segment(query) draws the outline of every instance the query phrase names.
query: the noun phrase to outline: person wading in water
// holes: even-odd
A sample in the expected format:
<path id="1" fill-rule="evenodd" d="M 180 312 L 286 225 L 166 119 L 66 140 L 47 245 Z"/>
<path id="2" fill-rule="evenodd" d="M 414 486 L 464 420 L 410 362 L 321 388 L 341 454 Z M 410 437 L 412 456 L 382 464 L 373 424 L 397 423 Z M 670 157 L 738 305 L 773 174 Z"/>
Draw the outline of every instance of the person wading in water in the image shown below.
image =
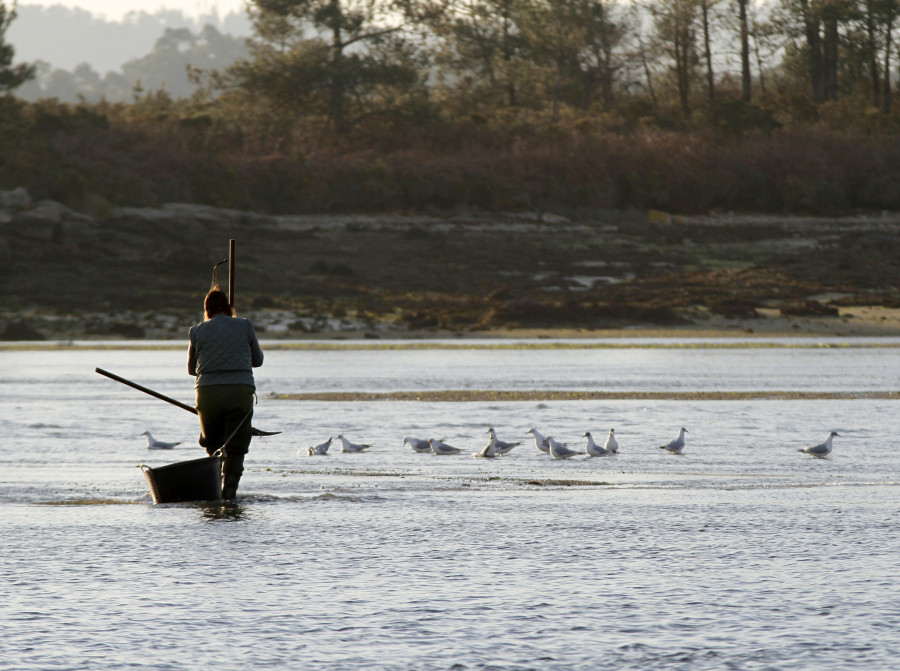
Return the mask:
<path id="1" fill-rule="evenodd" d="M 196 404 L 201 428 L 200 443 L 210 455 L 214 454 L 234 432 L 234 436 L 224 450 L 222 470 L 223 482 L 222 497 L 226 500 L 234 500 L 243 470 L 244 458 L 248 451 L 252 436 L 251 422 L 255 395 L 255 385 L 252 368 L 262 366 L 264 357 L 252 324 L 249 320 L 236 317 L 228 296 L 215 284 L 204 300 L 205 320 L 189 329 L 188 373 L 195 376 Z"/>

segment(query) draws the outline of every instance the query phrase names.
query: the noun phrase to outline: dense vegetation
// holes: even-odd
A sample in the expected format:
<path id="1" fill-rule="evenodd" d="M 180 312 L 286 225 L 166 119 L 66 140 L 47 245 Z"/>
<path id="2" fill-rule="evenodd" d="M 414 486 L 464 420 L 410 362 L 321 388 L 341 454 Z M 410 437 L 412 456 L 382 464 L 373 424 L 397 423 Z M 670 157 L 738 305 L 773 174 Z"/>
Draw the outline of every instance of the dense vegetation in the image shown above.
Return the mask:
<path id="1" fill-rule="evenodd" d="M 189 68 L 196 92 L 182 99 L 156 87 L 133 90 L 131 102 L 25 102 L 7 94 L 0 109 L 0 187 L 25 186 L 32 193 L 99 214 L 111 205 L 188 201 L 264 211 L 375 211 L 474 208 L 573 211 L 602 208 L 654 208 L 680 212 L 719 210 L 778 211 L 827 214 L 900 208 L 900 118 L 894 110 L 893 30 L 900 6 L 893 0 L 782 0 L 777 6 L 757 7 L 744 0 L 653 0 L 625 6 L 605 0 L 255 0 L 248 5 L 256 32 L 248 56 L 223 69 Z M 176 56 L 216 38 L 177 33 L 157 48 Z M 14 71 L 12 61 L 0 52 L 0 74 Z M 12 15 L 0 1 L 4 29 Z"/>

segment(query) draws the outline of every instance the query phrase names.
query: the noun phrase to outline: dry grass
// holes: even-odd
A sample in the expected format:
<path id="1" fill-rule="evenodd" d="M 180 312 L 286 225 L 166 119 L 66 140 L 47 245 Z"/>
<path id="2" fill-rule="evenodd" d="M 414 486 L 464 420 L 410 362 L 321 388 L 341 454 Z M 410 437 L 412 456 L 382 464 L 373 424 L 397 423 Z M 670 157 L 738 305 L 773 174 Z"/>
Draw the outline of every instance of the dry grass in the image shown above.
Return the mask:
<path id="1" fill-rule="evenodd" d="M 23 106 L 18 118 L 0 123 L 7 160 L 0 167 L 0 183 L 28 188 L 36 198 L 49 198 L 84 208 L 101 198 L 115 205 L 145 205 L 166 202 L 195 202 L 263 212 L 386 212 L 477 207 L 485 210 L 617 208 L 655 208 L 684 214 L 721 210 L 834 214 L 859 210 L 900 209 L 900 144 L 853 130 L 836 131 L 820 126 L 793 127 L 771 132 L 748 132 L 739 138 L 709 130 L 610 129 L 594 123 L 556 124 L 531 122 L 479 124 L 465 119 L 432 123 L 425 127 L 362 126 L 349 135 L 333 136 L 319 128 L 292 132 L 274 142 L 248 142 L 267 130 L 224 120 L 204 127 L 190 123 L 190 109 L 139 111 L 122 105 L 68 106 L 44 102 Z"/>

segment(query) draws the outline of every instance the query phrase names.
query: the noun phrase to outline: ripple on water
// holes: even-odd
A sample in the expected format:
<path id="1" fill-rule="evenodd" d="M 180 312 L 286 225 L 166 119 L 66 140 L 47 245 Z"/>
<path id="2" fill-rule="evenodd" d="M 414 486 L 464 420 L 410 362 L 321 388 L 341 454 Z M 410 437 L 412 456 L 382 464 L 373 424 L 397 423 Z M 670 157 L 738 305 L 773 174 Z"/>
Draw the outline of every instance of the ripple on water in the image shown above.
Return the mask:
<path id="1" fill-rule="evenodd" d="M 449 379 L 455 389 L 482 389 L 486 378 L 530 387 L 570 372 L 588 390 L 613 373 L 624 391 L 664 384 L 668 391 L 778 389 L 777 382 L 797 378 L 800 390 L 885 391 L 869 373 L 896 380 L 894 354 L 769 355 L 764 351 L 685 355 L 670 350 L 555 357 L 518 353 L 536 364 L 525 381 L 521 369 L 475 354 L 445 360 L 436 374 L 416 356 L 378 358 L 371 350 L 347 360 L 286 353 L 271 378 L 261 377 L 260 422 L 285 432 L 253 444 L 237 503 L 152 505 L 138 464 L 173 461 L 195 455 L 196 417 L 81 375 L 98 363 L 96 351 L 50 358 L 67 375 L 65 385 L 28 373 L 28 357 L 7 368 L 22 394 L 0 396 L 4 442 L 0 463 L 4 576 L 0 669 L 24 671 L 71 667 L 181 669 L 202 659 L 203 668 L 564 669 L 802 669 L 891 668 L 900 650 L 895 634 L 900 622 L 894 587 L 900 543 L 895 527 L 900 458 L 894 446 L 894 401 L 889 398 L 662 400 L 424 402 L 374 401 L 355 403 L 265 401 L 266 392 L 305 389 L 306 371 L 326 376 L 336 392 L 402 388 L 398 375 L 419 389 Z M 622 449 L 616 459 L 551 462 L 523 432 L 534 426 L 579 446 L 584 432 L 616 429 Z M 191 400 L 180 373 L 166 373 L 165 353 L 132 353 L 112 362 L 169 394 Z M 369 454 L 296 457 L 298 448 L 339 432 L 375 444 Z M 440 436 L 468 451 L 464 457 L 420 456 L 401 444 L 404 435 Z M 524 444 L 498 460 L 470 459 L 488 427 Z M 187 447 L 169 455 L 148 454 L 141 431 L 158 426 Z M 817 461 L 795 451 L 805 443 L 818 442 L 834 427 L 842 435 L 831 458 Z M 684 456 L 663 454 L 656 446 L 672 438 L 680 425 L 690 428 Z M 675 384 L 666 382 L 687 360 L 694 367 Z"/>

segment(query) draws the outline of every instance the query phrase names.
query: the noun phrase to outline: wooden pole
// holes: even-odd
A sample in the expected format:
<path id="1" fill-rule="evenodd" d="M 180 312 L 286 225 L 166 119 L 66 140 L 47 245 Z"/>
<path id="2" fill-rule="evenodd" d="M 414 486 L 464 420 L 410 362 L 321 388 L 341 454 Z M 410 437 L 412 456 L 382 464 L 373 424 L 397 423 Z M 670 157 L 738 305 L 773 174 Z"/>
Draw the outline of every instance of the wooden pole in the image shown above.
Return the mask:
<path id="1" fill-rule="evenodd" d="M 198 413 L 197 409 L 193 407 L 134 382 L 128 380 L 110 372 L 100 368 L 95 368 L 95 372 L 126 385 L 186 410 L 196 415 Z"/>
<path id="2" fill-rule="evenodd" d="M 228 292 L 230 306 L 234 309 L 235 303 L 234 285 L 235 269 L 235 240 L 230 238 L 229 245 L 229 269 Z"/>
<path id="3" fill-rule="evenodd" d="M 95 372 L 152 396 L 188 411 L 196 415 L 199 413 L 196 408 L 181 402 L 175 399 L 124 378 L 98 367 Z M 273 432 L 261 430 L 251 426 L 251 431 L 254 436 L 261 436 L 278 435 L 280 431 Z"/>

